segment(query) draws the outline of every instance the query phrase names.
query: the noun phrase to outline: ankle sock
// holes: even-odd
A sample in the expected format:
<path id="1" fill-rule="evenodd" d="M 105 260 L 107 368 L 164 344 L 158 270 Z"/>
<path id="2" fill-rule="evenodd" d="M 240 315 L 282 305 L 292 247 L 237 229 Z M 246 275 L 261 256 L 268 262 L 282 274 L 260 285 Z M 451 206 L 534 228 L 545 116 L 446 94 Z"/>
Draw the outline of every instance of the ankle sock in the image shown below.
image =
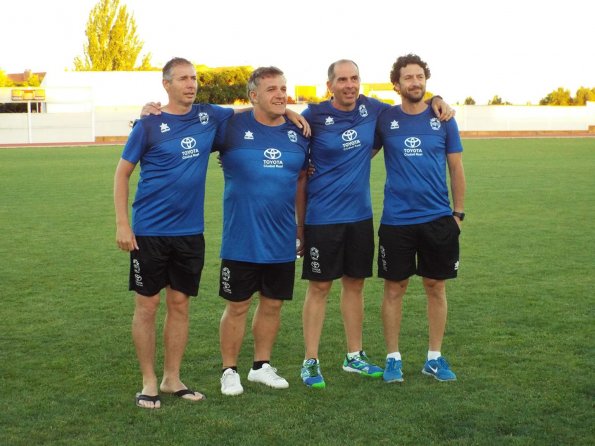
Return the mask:
<path id="1" fill-rule="evenodd" d="M 392 352 L 387 355 L 387 359 L 392 358 L 394 358 L 396 360 L 402 360 L 400 352 Z"/>
<path id="2" fill-rule="evenodd" d="M 435 360 L 439 358 L 441 356 L 441 352 L 439 351 L 428 351 L 427 359 L 430 360 Z"/>
<path id="3" fill-rule="evenodd" d="M 252 369 L 254 370 L 258 370 L 262 368 L 263 364 L 268 363 L 266 364 L 270 364 L 270 361 L 266 360 L 264 361 L 254 361 L 253 364 Z"/>
<path id="4" fill-rule="evenodd" d="M 356 351 L 354 352 L 348 352 L 347 354 L 347 358 L 350 360 L 354 359 L 356 357 L 361 355 L 362 351 Z"/>

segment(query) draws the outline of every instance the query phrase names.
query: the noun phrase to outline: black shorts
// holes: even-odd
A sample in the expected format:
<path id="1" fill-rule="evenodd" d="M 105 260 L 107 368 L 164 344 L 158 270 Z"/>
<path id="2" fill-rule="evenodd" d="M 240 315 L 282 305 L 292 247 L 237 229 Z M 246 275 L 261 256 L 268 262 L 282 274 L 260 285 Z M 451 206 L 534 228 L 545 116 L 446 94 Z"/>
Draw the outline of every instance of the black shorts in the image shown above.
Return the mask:
<path id="1" fill-rule="evenodd" d="M 415 274 L 431 279 L 442 280 L 456 277 L 459 265 L 459 241 L 460 229 L 454 218 L 450 216 L 446 216 L 433 221 L 421 224 L 400 226 L 380 225 L 379 232 L 378 277 L 394 281 L 402 281 Z"/>
<path id="2" fill-rule="evenodd" d="M 220 271 L 220 282 L 219 295 L 227 300 L 235 302 L 247 301 L 257 290 L 267 298 L 279 300 L 291 300 L 293 296 L 293 291 L 295 276 L 295 261 L 280 263 L 263 264 L 222 259 Z"/>
<path id="3" fill-rule="evenodd" d="M 373 219 L 351 223 L 322 225 L 305 225 L 304 231 L 305 245 L 302 279 L 317 281 L 328 281 L 340 278 L 344 275 L 354 278 L 362 278 L 371 277 L 373 273 L 374 245 L 374 238 Z"/>
<path id="4" fill-rule="evenodd" d="M 158 294 L 160 290 L 169 285 L 173 289 L 181 292 L 189 296 L 197 296 L 202 270 L 204 265 L 205 243 L 203 234 L 187 236 L 136 236 L 139 249 L 130 253 L 130 268 L 129 289 L 145 296 L 152 296 Z"/>

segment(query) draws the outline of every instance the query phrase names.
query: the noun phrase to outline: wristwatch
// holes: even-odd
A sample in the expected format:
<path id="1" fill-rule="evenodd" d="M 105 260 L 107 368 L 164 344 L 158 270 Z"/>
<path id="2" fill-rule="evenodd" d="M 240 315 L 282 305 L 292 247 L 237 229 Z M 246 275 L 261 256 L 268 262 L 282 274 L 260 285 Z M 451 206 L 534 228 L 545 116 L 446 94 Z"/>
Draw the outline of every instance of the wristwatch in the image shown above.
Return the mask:
<path id="1" fill-rule="evenodd" d="M 460 212 L 454 211 L 453 210 L 452 215 L 457 217 L 462 221 L 464 220 L 465 214 L 464 212 Z"/>

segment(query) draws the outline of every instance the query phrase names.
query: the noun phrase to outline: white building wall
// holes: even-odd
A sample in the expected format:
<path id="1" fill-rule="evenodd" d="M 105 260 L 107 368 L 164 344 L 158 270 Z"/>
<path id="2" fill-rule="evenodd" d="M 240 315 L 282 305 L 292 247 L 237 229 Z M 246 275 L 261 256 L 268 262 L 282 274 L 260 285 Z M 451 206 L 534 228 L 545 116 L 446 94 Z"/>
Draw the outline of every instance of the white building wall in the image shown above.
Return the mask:
<path id="1" fill-rule="evenodd" d="M 130 130 L 130 122 L 137 118 L 143 105 L 149 101 L 167 102 L 167 96 L 161 82 L 161 72 L 52 72 L 47 74 L 41 87 L 46 90 L 46 100 L 42 109 L 45 113 L 17 114 L 0 113 L 0 145 L 36 143 L 54 143 L 67 142 L 78 143 L 93 142 L 107 138 L 126 138 Z M 457 122 L 461 131 L 588 131 L 590 126 L 595 126 L 595 103 L 590 103 L 584 107 L 508 106 L 455 106 Z M 0 102 L 10 102 L 11 88 L 0 88 Z M 302 104 L 289 106 L 299 112 L 306 106 Z"/>

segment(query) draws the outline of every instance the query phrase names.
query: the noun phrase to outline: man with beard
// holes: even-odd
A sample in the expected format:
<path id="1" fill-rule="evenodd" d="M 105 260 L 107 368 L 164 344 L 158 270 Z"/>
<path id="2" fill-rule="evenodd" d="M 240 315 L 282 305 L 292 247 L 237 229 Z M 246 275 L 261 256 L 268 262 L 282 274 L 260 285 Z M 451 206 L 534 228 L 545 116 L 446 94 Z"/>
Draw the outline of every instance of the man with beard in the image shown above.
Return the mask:
<path id="1" fill-rule="evenodd" d="M 402 303 L 411 275 L 421 275 L 427 298 L 427 315 L 429 327 L 429 350 L 422 372 L 440 381 L 453 381 L 457 378 L 440 352 L 447 318 L 446 279 L 456 278 L 459 265 L 459 234 L 464 215 L 465 178 L 462 160 L 462 146 L 455 119 L 440 123 L 423 99 L 430 71 L 426 63 L 413 53 L 398 58 L 393 65 L 390 77 L 396 91 L 401 95 L 402 104 L 391 108 L 379 117 L 376 130 L 385 150 L 386 177 L 383 213 L 379 233 L 378 276 L 385 279 L 382 310 L 387 356 L 383 378 L 387 382 L 403 382 L 401 357 L 398 344 L 402 312 Z M 446 179 L 446 167 L 449 171 L 452 200 L 452 209 Z"/>

